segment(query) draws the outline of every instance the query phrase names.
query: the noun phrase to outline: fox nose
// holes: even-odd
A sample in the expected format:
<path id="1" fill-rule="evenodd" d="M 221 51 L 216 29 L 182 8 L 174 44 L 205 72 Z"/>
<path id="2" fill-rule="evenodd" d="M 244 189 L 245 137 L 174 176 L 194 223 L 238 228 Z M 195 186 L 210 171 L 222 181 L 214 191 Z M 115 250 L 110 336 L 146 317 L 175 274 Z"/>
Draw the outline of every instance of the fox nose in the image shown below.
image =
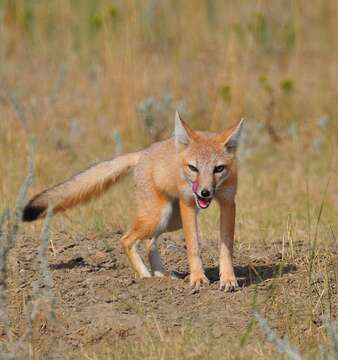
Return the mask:
<path id="1" fill-rule="evenodd" d="M 210 191 L 206 189 L 203 189 L 201 192 L 202 197 L 205 197 L 206 198 L 210 196 Z"/>

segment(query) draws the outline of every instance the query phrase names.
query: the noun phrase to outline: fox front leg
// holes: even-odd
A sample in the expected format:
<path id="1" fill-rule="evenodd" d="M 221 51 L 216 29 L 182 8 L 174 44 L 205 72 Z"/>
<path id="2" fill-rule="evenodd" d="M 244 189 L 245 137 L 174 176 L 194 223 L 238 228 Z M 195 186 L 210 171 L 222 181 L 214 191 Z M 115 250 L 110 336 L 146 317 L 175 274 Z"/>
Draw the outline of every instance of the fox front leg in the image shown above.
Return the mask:
<path id="1" fill-rule="evenodd" d="M 206 276 L 205 276 L 199 251 L 199 237 L 197 219 L 197 212 L 195 206 L 187 203 L 181 199 L 180 206 L 183 229 L 186 243 L 190 272 L 190 284 L 192 288 L 197 292 L 204 283 L 205 285 L 209 284 L 209 281 Z"/>
<path id="2" fill-rule="evenodd" d="M 220 201 L 220 240 L 219 244 L 220 252 L 219 262 L 220 276 L 220 290 L 224 290 L 230 292 L 232 292 L 239 288 L 235 275 L 232 261 L 233 255 L 234 230 L 235 226 L 235 218 L 236 208 L 235 203 L 232 199 L 231 201 Z"/>

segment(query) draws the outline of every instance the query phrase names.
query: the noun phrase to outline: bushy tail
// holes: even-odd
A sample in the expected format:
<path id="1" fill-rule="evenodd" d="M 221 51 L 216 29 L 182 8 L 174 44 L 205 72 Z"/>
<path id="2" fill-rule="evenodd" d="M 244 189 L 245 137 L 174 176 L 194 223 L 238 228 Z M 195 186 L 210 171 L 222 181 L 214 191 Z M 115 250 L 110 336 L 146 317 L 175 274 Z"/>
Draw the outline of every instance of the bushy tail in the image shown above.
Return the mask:
<path id="1" fill-rule="evenodd" d="M 139 159 L 141 152 L 137 152 L 120 156 L 112 160 L 104 161 L 93 165 L 82 172 L 72 177 L 64 182 L 50 188 L 33 197 L 25 207 L 23 213 L 23 221 L 33 221 L 44 216 L 49 206 L 53 207 L 53 213 L 60 212 L 73 207 L 77 205 L 88 201 L 93 198 L 98 196 L 107 190 L 123 175 L 127 173 L 130 169 L 136 165 Z"/>

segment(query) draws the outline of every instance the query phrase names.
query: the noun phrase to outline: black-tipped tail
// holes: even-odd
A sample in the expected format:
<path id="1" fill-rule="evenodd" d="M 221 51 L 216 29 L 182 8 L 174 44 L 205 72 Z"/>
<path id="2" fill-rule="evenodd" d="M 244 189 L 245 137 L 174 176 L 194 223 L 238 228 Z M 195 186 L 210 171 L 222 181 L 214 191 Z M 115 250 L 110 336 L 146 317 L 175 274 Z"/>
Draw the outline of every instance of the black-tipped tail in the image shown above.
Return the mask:
<path id="1" fill-rule="evenodd" d="M 23 210 L 22 219 L 25 222 L 31 222 L 40 218 L 42 214 L 45 210 L 45 208 L 31 205 L 32 204 L 28 203 Z"/>

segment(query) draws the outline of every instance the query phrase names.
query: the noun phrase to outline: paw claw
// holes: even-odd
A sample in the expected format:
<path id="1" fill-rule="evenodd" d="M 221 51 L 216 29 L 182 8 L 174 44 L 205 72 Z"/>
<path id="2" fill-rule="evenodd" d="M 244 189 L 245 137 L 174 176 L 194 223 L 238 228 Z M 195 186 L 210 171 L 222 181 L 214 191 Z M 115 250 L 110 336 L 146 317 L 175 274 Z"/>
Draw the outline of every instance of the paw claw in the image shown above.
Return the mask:
<path id="1" fill-rule="evenodd" d="M 193 294 L 199 292 L 200 289 L 204 286 L 205 286 L 209 285 L 209 281 L 207 277 L 203 274 L 199 274 L 201 275 L 193 276 L 191 274 L 190 285 L 192 288 L 192 292 Z"/>
<path id="2" fill-rule="evenodd" d="M 221 291 L 230 292 L 234 292 L 239 289 L 239 286 L 236 279 L 232 280 L 221 280 L 220 285 L 220 289 Z"/>

